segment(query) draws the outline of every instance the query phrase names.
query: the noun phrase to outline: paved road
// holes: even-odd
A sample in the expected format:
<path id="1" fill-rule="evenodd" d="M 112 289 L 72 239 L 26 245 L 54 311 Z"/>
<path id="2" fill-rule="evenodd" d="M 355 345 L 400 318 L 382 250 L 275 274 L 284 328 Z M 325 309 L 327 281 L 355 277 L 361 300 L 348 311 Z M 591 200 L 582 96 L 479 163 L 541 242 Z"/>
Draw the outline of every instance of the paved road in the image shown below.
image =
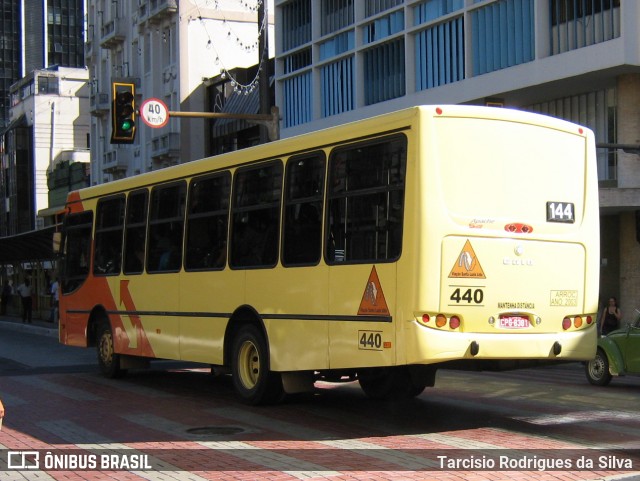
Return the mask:
<path id="1" fill-rule="evenodd" d="M 357 384 L 325 385 L 314 394 L 294 398 L 276 407 L 250 407 L 237 403 L 229 377 L 214 377 L 205 370 L 191 365 L 157 363 L 151 371 L 134 372 L 122 380 L 106 380 L 97 373 L 94 351 L 58 345 L 50 326 L 26 326 L 0 321 L 0 389 L 8 411 L 0 437 L 0 480 L 49 479 L 249 480 L 256 479 L 293 480 L 419 479 L 454 480 L 588 480 L 615 479 L 640 480 L 640 378 L 616 379 L 608 388 L 595 388 L 587 384 L 579 364 L 550 368 L 497 373 L 438 372 L 436 386 L 414 400 L 387 404 L 366 399 Z M 37 456 L 40 469 L 31 469 Z"/>

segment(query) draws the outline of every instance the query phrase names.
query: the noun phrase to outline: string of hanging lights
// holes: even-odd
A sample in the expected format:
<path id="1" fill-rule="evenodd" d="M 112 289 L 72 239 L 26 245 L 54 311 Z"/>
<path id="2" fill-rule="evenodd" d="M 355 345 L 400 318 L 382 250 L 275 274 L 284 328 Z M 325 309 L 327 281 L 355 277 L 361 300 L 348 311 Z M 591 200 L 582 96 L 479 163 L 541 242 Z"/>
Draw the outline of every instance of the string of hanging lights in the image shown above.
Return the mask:
<path id="1" fill-rule="evenodd" d="M 247 95 L 251 93 L 258 87 L 259 78 L 265 59 L 269 57 L 264 55 L 259 55 L 259 64 L 254 77 L 249 83 L 243 83 L 237 80 L 230 71 L 226 68 L 207 28 L 207 23 L 200 9 L 200 4 L 196 1 L 197 17 L 192 20 L 199 20 L 204 29 L 208 39 L 206 49 L 213 50 L 216 56 L 214 62 L 216 66 L 220 66 L 220 77 L 223 79 L 229 78 L 231 86 L 236 94 L 241 95 Z M 218 0 L 205 0 L 203 5 L 221 12 L 223 18 L 222 22 L 227 31 L 227 39 L 231 42 L 235 42 L 238 47 L 248 53 L 257 51 L 259 47 L 259 40 L 268 26 L 268 16 L 266 12 L 259 27 L 257 39 L 253 42 L 248 43 L 239 36 L 233 31 L 232 24 L 226 18 Z M 257 12 L 262 4 L 263 0 L 248 1 L 244 0 L 238 0 L 239 4 L 246 10 L 250 12 Z"/>

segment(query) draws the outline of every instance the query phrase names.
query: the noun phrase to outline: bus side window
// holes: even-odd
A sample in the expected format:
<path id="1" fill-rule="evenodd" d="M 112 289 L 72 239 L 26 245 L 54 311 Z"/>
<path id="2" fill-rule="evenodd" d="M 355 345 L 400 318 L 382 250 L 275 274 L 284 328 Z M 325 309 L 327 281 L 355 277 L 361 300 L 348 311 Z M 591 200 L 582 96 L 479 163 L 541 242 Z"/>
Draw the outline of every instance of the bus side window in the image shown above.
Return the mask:
<path id="1" fill-rule="evenodd" d="M 316 153 L 308 156 L 289 160 L 286 171 L 285 204 L 283 231 L 283 238 L 282 261 L 284 266 L 303 265 L 313 265 L 319 262 L 321 254 L 322 216 L 322 203 L 324 191 L 325 158 L 323 153 Z"/>
<path id="2" fill-rule="evenodd" d="M 126 275 L 143 273 L 144 268 L 144 263 L 147 225 L 148 191 L 145 189 L 140 191 L 136 191 L 129 194 L 127 204 L 125 235 L 124 264 L 123 271 Z"/>
<path id="3" fill-rule="evenodd" d="M 186 192 L 186 183 L 182 181 L 177 183 L 155 187 L 151 193 L 151 212 L 149 218 L 149 229 L 147 259 L 147 272 L 174 272 L 180 270 L 182 259 L 183 226 Z"/>
<path id="4" fill-rule="evenodd" d="M 70 214 L 66 217 L 63 232 L 63 245 L 62 249 L 63 259 L 63 269 L 61 279 L 61 288 L 63 294 L 67 294 L 79 288 L 87 277 L 89 272 L 91 238 L 93 223 L 93 211 L 87 211 L 74 214 Z"/>
<path id="5" fill-rule="evenodd" d="M 185 265 L 185 270 L 218 269 L 225 267 L 227 251 L 226 246 L 230 188 L 230 172 L 193 179 L 190 185 L 188 205 L 186 234 Z"/>
<path id="6" fill-rule="evenodd" d="M 122 241 L 124 221 L 125 197 L 122 196 L 100 199 L 97 206 L 95 243 L 93 271 L 94 275 L 115 275 L 120 273 L 122 254 Z"/>
<path id="7" fill-rule="evenodd" d="M 266 164 L 236 171 L 234 183 L 230 260 L 231 268 L 273 267 L 277 263 L 278 257 L 279 225 L 282 184 L 282 162 L 273 162 Z"/>
<path id="8" fill-rule="evenodd" d="M 392 261 L 401 256 L 407 141 L 405 136 L 394 136 L 389 138 L 337 148 L 331 155 L 329 169 L 328 195 L 329 225 L 327 229 L 327 261 L 331 263 L 346 262 L 350 263 L 380 261 Z"/>

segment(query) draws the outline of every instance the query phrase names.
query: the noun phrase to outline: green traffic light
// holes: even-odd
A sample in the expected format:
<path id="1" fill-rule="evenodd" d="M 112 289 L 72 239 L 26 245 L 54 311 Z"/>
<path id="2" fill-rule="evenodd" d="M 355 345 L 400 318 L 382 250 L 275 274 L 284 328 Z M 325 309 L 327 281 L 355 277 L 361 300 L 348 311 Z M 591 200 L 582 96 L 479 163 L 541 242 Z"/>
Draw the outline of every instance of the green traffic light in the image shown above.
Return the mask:
<path id="1" fill-rule="evenodd" d="M 133 128 L 134 124 L 134 122 L 130 119 L 126 119 L 122 121 L 120 126 L 121 130 L 126 132 L 131 130 Z"/>

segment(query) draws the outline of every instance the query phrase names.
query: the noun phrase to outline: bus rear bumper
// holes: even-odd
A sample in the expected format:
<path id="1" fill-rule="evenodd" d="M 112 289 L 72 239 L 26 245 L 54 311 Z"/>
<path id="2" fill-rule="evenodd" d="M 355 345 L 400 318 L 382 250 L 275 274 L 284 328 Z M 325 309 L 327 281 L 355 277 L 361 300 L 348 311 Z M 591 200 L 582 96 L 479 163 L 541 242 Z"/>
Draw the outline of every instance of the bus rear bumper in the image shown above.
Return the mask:
<path id="1" fill-rule="evenodd" d="M 469 333 L 431 329 L 415 324 L 408 334 L 407 364 L 427 364 L 438 362 L 475 359 L 482 360 L 520 359 L 543 360 L 586 361 L 595 358 L 597 339 L 596 325 L 581 330 L 553 333 Z"/>

